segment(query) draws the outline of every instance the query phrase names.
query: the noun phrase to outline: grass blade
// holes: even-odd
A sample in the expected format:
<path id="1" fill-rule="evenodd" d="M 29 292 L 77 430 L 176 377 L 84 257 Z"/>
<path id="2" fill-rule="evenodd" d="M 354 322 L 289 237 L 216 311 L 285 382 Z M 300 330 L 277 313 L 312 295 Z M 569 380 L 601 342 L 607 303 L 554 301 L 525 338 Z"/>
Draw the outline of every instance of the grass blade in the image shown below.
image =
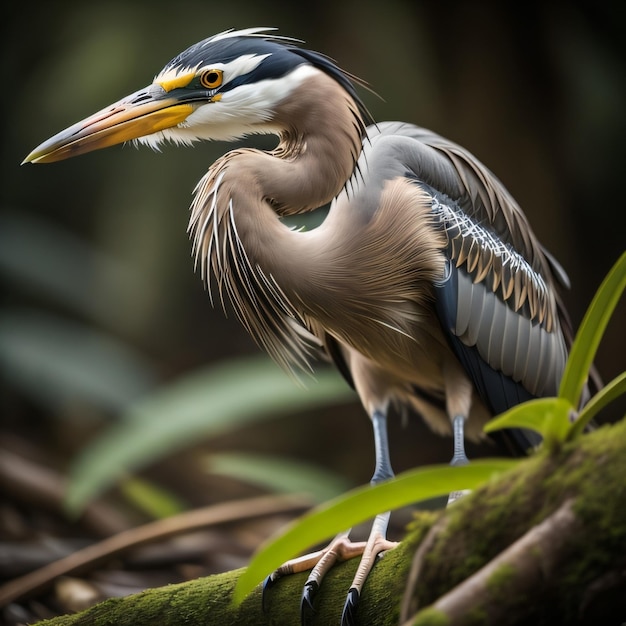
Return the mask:
<path id="1" fill-rule="evenodd" d="M 603 409 L 609 404 L 626 392 L 626 372 L 624 372 L 614 379 L 593 396 L 581 411 L 577 419 L 571 426 L 568 435 L 570 439 L 574 439 L 582 434 L 587 424 Z"/>
<path id="2" fill-rule="evenodd" d="M 541 434 L 544 439 L 555 439 L 561 441 L 565 439 L 570 425 L 570 415 L 573 408 L 568 401 L 562 398 L 551 397 L 534 399 L 515 406 L 499 416 L 487 422 L 484 428 L 485 433 L 508 428 L 525 428 L 533 430 Z"/>
<path id="3" fill-rule="evenodd" d="M 595 295 L 582 321 L 577 333 L 568 358 L 559 391 L 559 397 L 566 399 L 574 408 L 579 405 L 581 394 L 598 347 L 609 320 L 626 286 L 626 251 L 615 264 L 603 281 Z"/>
<path id="4" fill-rule="evenodd" d="M 194 442 L 237 429 L 249 423 L 270 419 L 311 407 L 348 402 L 354 399 L 354 393 L 333 369 L 320 369 L 309 389 L 303 389 L 267 358 L 259 357 L 237 359 L 195 372 L 153 393 L 131 407 L 120 422 L 111 427 L 83 451 L 73 466 L 68 501 L 69 510 L 79 511 L 88 500 L 112 484 L 123 474 L 141 467 Z"/>
<path id="5" fill-rule="evenodd" d="M 440 496 L 455 490 L 476 488 L 494 476 L 515 466 L 518 461 L 496 459 L 475 461 L 464 467 L 432 466 L 408 471 L 383 484 L 358 488 L 345 495 L 315 509 L 293 523 L 277 537 L 261 548 L 239 579 L 234 594 L 235 601 L 239 602 L 262 580 L 285 561 L 344 530 L 373 517 L 378 513 L 399 508 L 420 501 Z"/>
<path id="6" fill-rule="evenodd" d="M 310 496 L 315 503 L 323 502 L 345 492 L 351 487 L 345 479 L 337 474 L 327 471 L 316 465 L 274 456 L 255 454 L 220 453 L 211 455 L 206 458 L 205 468 L 210 472 L 224 475 L 269 489 L 276 492 L 295 493 L 304 493 Z"/>
<path id="7" fill-rule="evenodd" d="M 143 395 L 153 386 L 155 377 L 154 368 L 149 361 L 130 346 L 105 333 L 95 330 L 91 326 L 36 310 L 22 309 L 5 309 L 0 315 L 0 370 L 4 378 L 42 405 L 55 409 L 69 401 L 93 405 L 105 411 L 119 412 Z"/>

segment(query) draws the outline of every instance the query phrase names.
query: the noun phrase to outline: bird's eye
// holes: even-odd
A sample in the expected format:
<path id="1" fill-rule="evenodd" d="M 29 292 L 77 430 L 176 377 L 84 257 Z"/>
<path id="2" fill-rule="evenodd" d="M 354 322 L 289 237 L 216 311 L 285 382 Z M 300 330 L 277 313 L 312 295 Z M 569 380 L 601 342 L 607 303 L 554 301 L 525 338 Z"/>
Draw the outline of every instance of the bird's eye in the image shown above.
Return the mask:
<path id="1" fill-rule="evenodd" d="M 200 82 L 203 87 L 210 89 L 214 89 L 222 85 L 223 78 L 223 74 L 222 70 L 215 69 L 211 69 L 205 71 L 201 73 L 200 78 Z"/>

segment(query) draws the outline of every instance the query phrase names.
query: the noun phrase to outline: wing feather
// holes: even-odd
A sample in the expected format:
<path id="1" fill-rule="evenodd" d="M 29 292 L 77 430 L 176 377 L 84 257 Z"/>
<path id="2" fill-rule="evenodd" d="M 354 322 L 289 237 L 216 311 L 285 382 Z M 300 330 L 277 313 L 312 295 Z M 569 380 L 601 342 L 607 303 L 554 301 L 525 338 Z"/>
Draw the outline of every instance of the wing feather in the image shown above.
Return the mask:
<path id="1" fill-rule="evenodd" d="M 434 286 L 436 310 L 450 344 L 486 405 L 495 414 L 532 397 L 556 394 L 567 356 L 568 328 L 567 317 L 556 288 L 567 284 L 567 278 L 561 267 L 541 246 L 519 206 L 492 172 L 466 150 L 426 129 L 398 122 L 387 122 L 368 129 L 368 137 L 364 145 L 364 169 L 369 149 L 376 151 L 376 176 L 384 180 L 404 174 L 431 197 L 434 224 L 445 234 L 446 247 L 443 252 L 447 259 L 447 277 Z M 367 198 L 368 211 L 376 210 L 376 198 Z"/>
<path id="2" fill-rule="evenodd" d="M 378 137 L 393 135 L 394 156 L 401 160 L 410 177 L 432 196 L 433 212 L 447 236 L 448 279 L 435 287 L 435 295 L 439 315 L 457 354 L 486 402 L 494 409 L 505 410 L 523 398 L 556 393 L 567 354 L 567 348 L 561 325 L 566 318 L 555 287 L 566 282 L 566 275 L 555 260 L 547 254 L 535 236 L 521 209 L 496 177 L 465 149 L 425 129 L 401 123 L 384 123 L 370 130 L 370 141 L 376 143 Z"/>

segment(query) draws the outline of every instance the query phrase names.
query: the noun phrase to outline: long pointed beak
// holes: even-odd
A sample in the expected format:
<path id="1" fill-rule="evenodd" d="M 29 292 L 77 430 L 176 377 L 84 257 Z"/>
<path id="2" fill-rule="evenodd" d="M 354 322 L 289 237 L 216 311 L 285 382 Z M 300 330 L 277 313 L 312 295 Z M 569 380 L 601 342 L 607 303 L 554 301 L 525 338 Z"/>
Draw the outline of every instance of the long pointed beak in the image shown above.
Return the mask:
<path id="1" fill-rule="evenodd" d="M 181 101 L 170 95 L 159 85 L 154 84 L 129 96 L 62 131 L 41 144 L 28 155 L 23 162 L 44 163 L 58 161 L 148 135 L 180 124 L 196 109 L 193 103 Z"/>

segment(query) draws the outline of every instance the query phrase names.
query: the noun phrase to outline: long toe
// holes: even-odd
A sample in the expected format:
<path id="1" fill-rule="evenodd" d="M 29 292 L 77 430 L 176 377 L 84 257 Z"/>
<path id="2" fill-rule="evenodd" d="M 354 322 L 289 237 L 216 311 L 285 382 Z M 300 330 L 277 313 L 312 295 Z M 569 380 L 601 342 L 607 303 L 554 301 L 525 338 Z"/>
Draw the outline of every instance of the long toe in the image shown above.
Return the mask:
<path id="1" fill-rule="evenodd" d="M 324 549 L 299 557 L 295 558 L 286 562 L 278 568 L 271 574 L 267 576 L 263 584 L 262 595 L 262 605 L 263 611 L 267 612 L 269 605 L 268 596 L 269 598 L 269 591 L 279 579 L 285 576 L 309 570 L 315 567 L 325 553 Z"/>
<path id="2" fill-rule="evenodd" d="M 341 622 L 341 626 L 356 626 L 357 623 L 356 618 L 356 613 L 360 597 L 359 591 L 355 588 L 351 588 L 347 595 L 342 614 Z"/>
<path id="3" fill-rule="evenodd" d="M 368 576 L 377 560 L 387 551 L 397 546 L 397 542 L 389 541 L 386 537 L 386 532 L 390 513 L 379 514 L 374 520 L 367 543 L 362 555 L 344 606 L 341 625 L 347 626 L 356 624 L 356 612 L 363 587 Z"/>
<path id="4" fill-rule="evenodd" d="M 325 549 L 288 561 L 266 578 L 263 586 L 262 599 L 263 610 L 267 612 L 269 608 L 269 591 L 279 579 L 284 576 L 304 571 L 311 570 L 302 592 L 301 601 L 301 621 L 304 626 L 312 623 L 314 612 L 314 600 L 325 576 L 337 562 L 348 560 L 362 555 L 366 546 L 366 542 L 353 542 L 349 540 L 349 531 L 338 534 Z"/>
<path id="5" fill-rule="evenodd" d="M 389 541 L 386 537 L 387 526 L 390 514 L 388 513 L 379 514 L 374 520 L 366 546 L 362 554 L 361 559 L 353 580 L 351 588 L 356 590 L 360 593 L 367 577 L 377 560 L 384 552 L 397 546 L 397 542 Z"/>

